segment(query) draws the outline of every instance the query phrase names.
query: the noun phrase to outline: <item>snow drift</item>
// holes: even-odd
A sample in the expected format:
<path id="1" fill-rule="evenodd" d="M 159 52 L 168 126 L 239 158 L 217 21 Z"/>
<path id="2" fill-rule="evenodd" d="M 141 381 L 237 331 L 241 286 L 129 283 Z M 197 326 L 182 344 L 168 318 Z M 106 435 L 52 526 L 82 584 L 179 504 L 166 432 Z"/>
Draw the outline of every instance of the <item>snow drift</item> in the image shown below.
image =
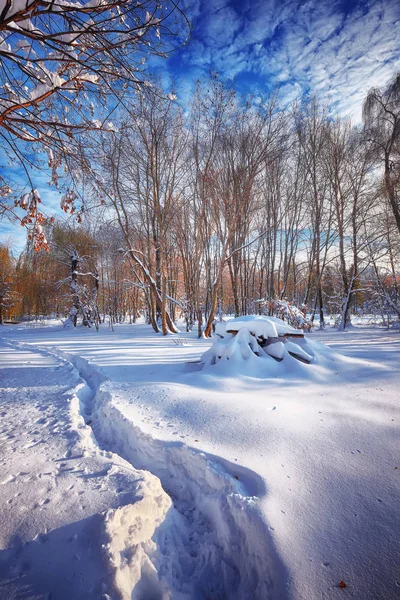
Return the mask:
<path id="1" fill-rule="evenodd" d="M 216 367 L 227 374 L 242 374 L 260 377 L 299 375 L 308 375 L 317 364 L 325 365 L 336 361 L 336 355 L 323 344 L 310 341 L 304 337 L 303 331 L 292 327 L 279 318 L 260 316 L 244 316 L 221 323 L 216 326 L 215 336 L 212 346 L 202 356 L 201 360 L 203 368 Z"/>
<path id="2" fill-rule="evenodd" d="M 77 401 L 74 406 L 91 426 L 85 428 L 94 433 L 96 442 L 103 451 L 118 456 L 142 475 L 136 494 L 136 502 L 107 511 L 104 517 L 104 540 L 103 547 L 107 568 L 112 574 L 114 593 L 119 600 L 157 598 L 165 600 L 194 600 L 227 598 L 239 600 L 246 598 L 265 600 L 286 597 L 285 584 L 286 579 L 285 568 L 277 554 L 273 541 L 255 496 L 259 487 L 258 476 L 250 470 L 195 450 L 183 443 L 167 443 L 146 434 L 125 415 L 113 394 L 113 384 L 84 359 L 60 352 L 65 360 L 70 360 L 79 373 L 81 381 L 76 393 Z"/>

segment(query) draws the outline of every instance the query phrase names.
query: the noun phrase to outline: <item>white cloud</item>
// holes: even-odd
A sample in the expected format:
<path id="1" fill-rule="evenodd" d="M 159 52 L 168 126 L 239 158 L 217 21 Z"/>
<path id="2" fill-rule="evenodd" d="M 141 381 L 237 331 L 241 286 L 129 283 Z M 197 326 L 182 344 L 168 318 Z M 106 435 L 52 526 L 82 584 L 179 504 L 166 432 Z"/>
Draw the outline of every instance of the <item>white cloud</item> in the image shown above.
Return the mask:
<path id="1" fill-rule="evenodd" d="M 355 121 L 360 121 L 363 100 L 370 87 L 385 85 L 400 66 L 400 3 L 396 0 L 365 0 L 362 6 L 345 15 L 337 1 L 312 0 L 298 7 L 296 0 L 252 0 L 239 16 L 224 0 L 207 1 L 208 12 L 203 16 L 204 34 L 203 43 L 189 47 L 186 57 L 189 63 L 208 70 L 212 67 L 229 77 L 233 77 L 242 72 L 253 72 L 267 81 L 280 84 L 284 93 L 287 89 L 288 96 L 293 97 L 294 83 L 298 90 L 316 92 L 324 99 L 336 102 L 336 110 L 342 114 L 351 115 Z"/>
<path id="2" fill-rule="evenodd" d="M 225 47 L 232 42 L 236 33 L 239 29 L 241 25 L 241 20 L 233 8 L 225 6 L 212 13 L 207 21 L 205 29 L 206 37 L 208 45 L 219 48 Z"/>
<path id="3" fill-rule="evenodd" d="M 281 47 L 277 48 L 276 65 L 283 61 L 291 76 L 305 88 L 309 88 L 325 98 L 332 97 L 339 101 L 335 109 L 342 114 L 351 115 L 356 122 L 361 119 L 362 104 L 369 87 L 385 85 L 394 72 L 400 56 L 400 43 L 398 35 L 398 28 L 400 24 L 400 7 L 395 3 L 390 3 L 379 0 L 369 3 L 364 12 L 359 10 L 348 16 L 344 21 L 341 15 L 330 13 L 324 4 L 316 18 L 301 27 L 288 25 L 286 34 L 283 38 Z M 303 43 L 307 36 L 314 44 L 312 49 Z M 320 44 L 314 42 L 322 39 Z M 321 21 L 325 25 L 321 29 Z"/>

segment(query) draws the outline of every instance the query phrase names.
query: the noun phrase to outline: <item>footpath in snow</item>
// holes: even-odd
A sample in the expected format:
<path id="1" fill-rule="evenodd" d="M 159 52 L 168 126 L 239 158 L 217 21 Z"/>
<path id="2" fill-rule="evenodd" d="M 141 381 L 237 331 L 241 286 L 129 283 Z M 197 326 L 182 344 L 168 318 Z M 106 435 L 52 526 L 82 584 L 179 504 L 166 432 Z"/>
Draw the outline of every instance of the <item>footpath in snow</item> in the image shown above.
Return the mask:
<path id="1" fill-rule="evenodd" d="M 168 445 L 144 434 L 114 408 L 103 376 L 82 358 L 69 356 L 74 364 L 53 353 L 34 350 L 25 344 L 4 342 L 0 346 L 0 409 L 1 419 L 0 501 L 2 508 L 0 523 L 0 598 L 121 599 L 280 598 L 285 597 L 285 574 L 259 510 L 244 482 L 255 487 L 257 478 L 237 466 L 234 475 L 226 465 L 180 443 Z"/>
<path id="2" fill-rule="evenodd" d="M 14 598 L 79 599 L 129 597 L 123 594 L 124 586 L 118 579 L 115 568 L 119 562 L 118 551 L 123 550 L 119 536 L 119 521 L 138 519 L 137 530 L 142 532 L 135 541 L 141 545 L 150 544 L 152 531 L 171 505 L 156 479 L 149 474 L 137 472 L 116 456 L 98 450 L 79 412 L 79 396 L 85 392 L 85 386 L 73 367 L 57 358 L 30 351 L 0 345 L 0 412 L 1 416 L 0 503 L 2 507 L 0 525 L 0 597 L 5 600 Z M 138 511 L 143 504 L 155 503 L 159 505 Z M 130 514 L 132 504 L 138 510 Z"/>
<path id="3" fill-rule="evenodd" d="M 160 485 L 163 510 L 151 520 L 150 533 L 141 547 L 147 567 L 138 574 L 129 567 L 138 562 L 132 552 L 136 542 L 118 534 L 132 529 L 125 519 L 113 519 L 114 544 L 109 541 L 103 582 L 112 560 L 127 577 L 113 585 L 143 600 L 153 598 L 191 599 L 210 598 L 319 600 L 340 598 L 394 600 L 400 596 L 399 553 L 400 533 L 399 501 L 400 377 L 400 333 L 360 328 L 340 335 L 336 332 L 312 333 L 308 339 L 326 342 L 340 355 L 322 349 L 313 364 L 299 364 L 294 372 L 285 371 L 285 360 L 265 378 L 255 369 L 251 375 L 216 365 L 200 370 L 197 361 L 211 343 L 188 334 L 164 338 L 153 334 L 148 327 L 122 325 L 112 331 L 104 327 L 99 333 L 83 330 L 67 331 L 55 326 L 39 329 L 6 327 L 0 333 L 22 349 L 38 350 L 45 361 L 58 354 L 71 362 L 85 384 L 81 392 L 81 411 L 100 445 L 100 459 L 125 464 L 135 482 L 138 468 L 154 475 L 139 475 Z M 106 506 L 95 510 L 104 532 Z M 25 468 L 6 468 L 4 480 Z M 15 547 L 10 533 L 3 547 Z"/>

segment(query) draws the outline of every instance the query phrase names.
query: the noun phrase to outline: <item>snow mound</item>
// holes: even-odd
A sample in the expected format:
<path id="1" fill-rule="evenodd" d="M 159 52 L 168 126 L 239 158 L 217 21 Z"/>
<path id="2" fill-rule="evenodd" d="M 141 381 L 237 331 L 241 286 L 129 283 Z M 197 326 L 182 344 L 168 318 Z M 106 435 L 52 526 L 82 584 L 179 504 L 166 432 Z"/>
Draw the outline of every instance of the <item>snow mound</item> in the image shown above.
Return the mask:
<path id="1" fill-rule="evenodd" d="M 131 600 L 133 590 L 137 591 L 142 588 L 143 594 L 154 594 L 154 598 L 169 598 L 168 589 L 166 585 L 160 582 L 155 564 L 158 552 L 157 545 L 153 538 L 157 529 L 165 519 L 168 512 L 172 506 L 172 501 L 162 488 L 160 481 L 148 472 L 141 483 L 140 496 L 134 504 L 130 504 L 107 511 L 104 524 L 106 540 L 104 547 L 114 578 L 115 589 L 119 592 L 121 600 Z M 137 593 L 134 597 L 145 597 Z"/>
<path id="2" fill-rule="evenodd" d="M 330 354 L 330 361 L 334 360 L 332 351 L 322 344 L 310 342 L 304 337 L 303 331 L 292 327 L 279 318 L 262 316 L 243 316 L 217 325 L 215 338 L 211 347 L 202 356 L 201 360 L 203 367 L 218 366 L 234 373 L 242 373 L 258 376 L 270 376 L 287 375 L 291 372 L 298 373 L 319 361 L 319 358 L 325 358 Z"/>
<path id="3" fill-rule="evenodd" d="M 274 317 L 270 317 L 255 315 L 248 315 L 229 320 L 224 323 L 226 332 L 237 332 L 242 329 L 249 331 L 258 338 L 262 338 L 275 337 L 289 335 L 303 335 L 303 330 L 296 329 L 285 322 L 281 319 Z"/>

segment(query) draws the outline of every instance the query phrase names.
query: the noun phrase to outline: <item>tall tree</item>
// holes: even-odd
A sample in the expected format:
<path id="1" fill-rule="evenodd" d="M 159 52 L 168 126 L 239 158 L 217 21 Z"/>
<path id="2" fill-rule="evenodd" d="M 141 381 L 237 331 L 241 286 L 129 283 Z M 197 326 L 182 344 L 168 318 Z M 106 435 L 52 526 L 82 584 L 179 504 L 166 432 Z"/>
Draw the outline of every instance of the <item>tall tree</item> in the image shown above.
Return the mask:
<path id="1" fill-rule="evenodd" d="M 376 158 L 383 164 L 384 172 L 385 191 L 400 234 L 400 73 L 393 80 L 386 89 L 374 88 L 370 90 L 365 101 L 363 109 L 365 136 L 372 144 Z"/>
<path id="2" fill-rule="evenodd" d="M 308 198 L 311 220 L 309 224 L 311 237 L 310 260 L 307 291 L 304 300 L 305 306 L 309 302 L 313 283 L 315 294 L 312 309 L 312 318 L 313 320 L 318 306 L 320 319 L 320 328 L 324 328 L 325 324 L 323 304 L 322 281 L 330 240 L 331 230 L 332 208 L 328 193 L 328 184 L 324 171 L 324 150 L 327 138 L 327 118 L 326 109 L 320 106 L 316 98 L 313 98 L 303 111 L 295 114 L 299 142 L 302 148 L 302 156 L 307 175 Z"/>

